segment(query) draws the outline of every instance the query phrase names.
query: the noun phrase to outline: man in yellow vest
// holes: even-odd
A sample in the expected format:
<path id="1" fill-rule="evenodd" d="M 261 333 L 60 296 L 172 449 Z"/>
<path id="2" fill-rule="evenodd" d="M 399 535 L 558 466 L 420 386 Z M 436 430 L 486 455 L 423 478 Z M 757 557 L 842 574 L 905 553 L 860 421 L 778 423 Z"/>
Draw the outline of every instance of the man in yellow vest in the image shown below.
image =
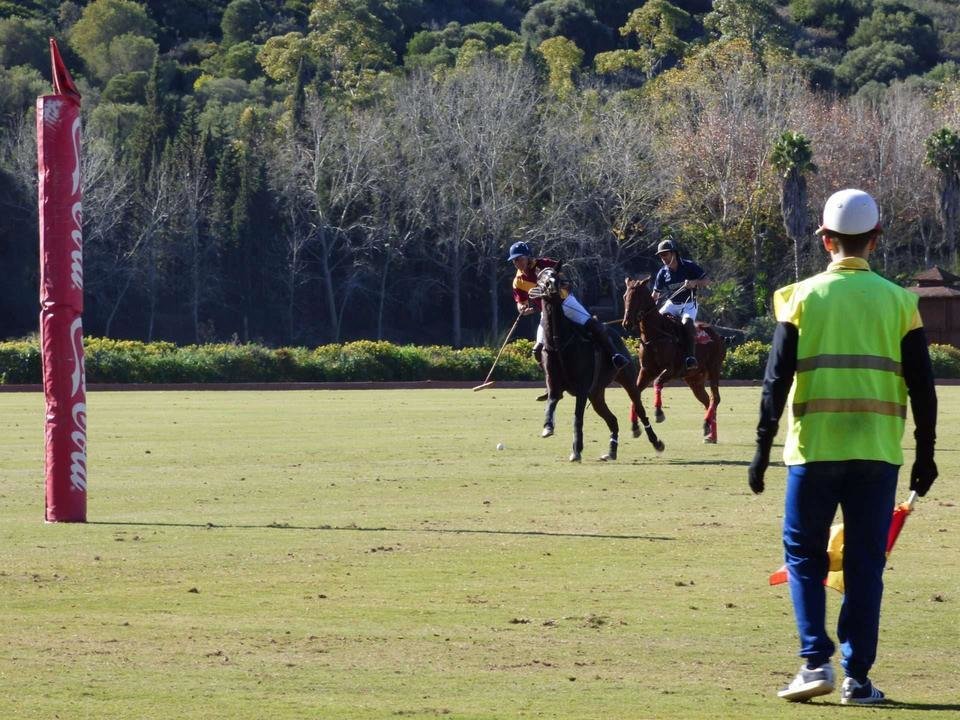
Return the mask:
<path id="1" fill-rule="evenodd" d="M 831 261 L 825 272 L 779 290 L 773 295 L 777 325 L 763 383 L 756 453 L 747 474 L 752 492 L 762 494 L 770 450 L 784 406 L 789 408 L 783 457 L 788 468 L 782 540 L 804 666 L 778 696 L 794 702 L 833 692 L 835 679 L 830 660 L 836 648 L 826 630 L 824 581 L 829 567 L 827 548 L 830 527 L 838 506 L 842 509 L 845 533 L 843 565 L 845 592 L 836 627 L 844 673 L 840 697 L 841 704 L 883 703 L 884 695 L 867 677 L 876 657 L 886 543 L 895 497 L 908 395 L 915 424 L 916 455 L 910 475 L 910 489 L 924 496 L 937 476 L 934 454 L 937 401 L 925 334 L 917 308 L 918 298 L 869 270 L 868 258 L 880 238 L 879 211 L 873 198 L 862 190 L 846 189 L 832 195 L 826 202 L 819 234 Z"/>

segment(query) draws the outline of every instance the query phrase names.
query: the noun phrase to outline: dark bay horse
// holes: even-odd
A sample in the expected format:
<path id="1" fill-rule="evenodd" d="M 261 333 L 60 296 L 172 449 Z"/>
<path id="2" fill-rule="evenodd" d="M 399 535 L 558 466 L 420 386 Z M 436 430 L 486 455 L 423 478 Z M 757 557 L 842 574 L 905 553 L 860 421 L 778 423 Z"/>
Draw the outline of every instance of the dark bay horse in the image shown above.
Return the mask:
<path id="1" fill-rule="evenodd" d="M 564 390 L 575 397 L 574 436 L 570 462 L 580 462 L 583 448 L 583 418 L 587 399 L 606 424 L 611 432 L 608 452 L 601 460 L 614 460 L 617 456 L 619 429 L 616 417 L 607 406 L 605 399 L 605 388 L 615 377 L 630 397 L 646 431 L 647 438 L 659 454 L 665 447 L 653 431 L 642 405 L 637 384 L 637 372 L 633 362 L 618 370 L 604 351 L 600 351 L 589 337 L 585 335 L 564 316 L 562 308 L 561 283 L 558 276 L 561 263 L 555 267 L 543 269 L 538 275 L 537 286 L 530 291 L 530 298 L 541 298 L 543 305 L 541 320 L 545 338 L 543 359 L 548 391 L 547 407 L 545 412 L 544 437 L 553 433 L 554 410 Z M 611 338 L 620 352 L 627 357 L 632 357 L 620 337 L 612 333 Z"/>
<path id="2" fill-rule="evenodd" d="M 682 377 L 704 407 L 703 439 L 705 443 L 717 443 L 717 408 L 720 401 L 719 384 L 722 365 L 726 352 L 724 339 L 709 325 L 697 322 L 698 336 L 696 347 L 697 368 L 688 372 L 683 366 L 684 356 L 682 341 L 682 329 L 678 320 L 660 314 L 648 284 L 649 278 L 634 280 L 627 278 L 625 282 L 623 328 L 639 332 L 641 342 L 639 347 L 640 369 L 636 388 L 641 391 L 653 382 L 655 418 L 658 423 L 666 419 L 662 409 L 662 388 L 672 377 Z M 639 436 L 639 428 L 634 411 L 630 410 L 634 437 Z M 704 386 L 708 380 L 710 387 L 709 398 Z"/>

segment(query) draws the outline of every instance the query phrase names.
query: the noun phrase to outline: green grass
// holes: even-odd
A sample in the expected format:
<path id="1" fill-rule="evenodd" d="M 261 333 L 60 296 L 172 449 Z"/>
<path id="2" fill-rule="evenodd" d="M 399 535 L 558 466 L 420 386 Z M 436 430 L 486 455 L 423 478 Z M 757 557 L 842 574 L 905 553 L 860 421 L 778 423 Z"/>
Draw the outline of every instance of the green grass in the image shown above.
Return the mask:
<path id="1" fill-rule="evenodd" d="M 605 428 L 588 410 L 584 464 L 568 464 L 571 400 L 559 404 L 557 437 L 539 439 L 542 405 L 532 401 L 537 391 L 492 389 L 477 394 L 468 390 L 309 392 L 94 392 L 89 395 L 89 522 L 84 525 L 43 523 L 42 398 L 38 393 L 0 395 L 0 718 L 457 718 L 833 718 L 838 696 L 799 707 L 779 702 L 774 693 L 799 667 L 790 603 L 785 587 L 767 587 L 766 575 L 779 566 L 784 469 L 771 467 L 764 496 L 753 497 L 745 485 L 759 390 L 727 387 L 719 415 L 720 445 L 704 447 L 698 438 L 702 412 L 686 389 L 667 389 L 667 423 L 656 426 L 668 449 L 662 457 L 625 432 L 618 463 L 595 462 L 605 449 Z M 889 564 L 879 658 L 872 677 L 899 706 L 867 711 L 872 718 L 954 718 L 960 708 L 956 690 L 960 589 L 956 484 L 960 388 L 941 388 L 939 465 L 942 477 L 909 520 Z M 613 408 L 625 419 L 625 395 L 613 390 Z M 831 593 L 829 604 L 832 624 L 840 597 Z"/>

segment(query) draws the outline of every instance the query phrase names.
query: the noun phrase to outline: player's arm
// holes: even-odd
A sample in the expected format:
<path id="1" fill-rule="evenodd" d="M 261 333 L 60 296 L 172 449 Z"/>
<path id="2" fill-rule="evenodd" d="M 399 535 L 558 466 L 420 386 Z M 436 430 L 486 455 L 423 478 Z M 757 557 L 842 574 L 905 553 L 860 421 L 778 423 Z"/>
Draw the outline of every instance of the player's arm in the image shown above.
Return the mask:
<path id="1" fill-rule="evenodd" d="M 798 339 L 798 330 L 792 323 L 780 322 L 776 327 L 766 367 L 761 395 L 760 412 L 757 430 L 755 455 L 748 472 L 748 478 L 751 489 L 758 494 L 764 491 L 764 474 L 768 466 L 771 449 L 796 371 L 796 359 Z"/>
<path id="2" fill-rule="evenodd" d="M 910 477 L 910 490 L 916 490 L 920 496 L 924 496 L 938 475 L 938 471 L 934 459 L 934 449 L 936 437 L 937 402 L 932 365 L 930 360 L 927 341 L 923 327 L 919 327 L 907 333 L 901 341 L 902 369 L 910 400 L 915 426 L 916 454 Z"/>
<path id="3" fill-rule="evenodd" d="M 709 278 L 707 278 L 706 271 L 698 265 L 691 263 L 694 271 L 697 276 L 696 278 L 688 279 L 685 283 L 685 288 L 693 289 L 706 287 L 711 282 Z"/>

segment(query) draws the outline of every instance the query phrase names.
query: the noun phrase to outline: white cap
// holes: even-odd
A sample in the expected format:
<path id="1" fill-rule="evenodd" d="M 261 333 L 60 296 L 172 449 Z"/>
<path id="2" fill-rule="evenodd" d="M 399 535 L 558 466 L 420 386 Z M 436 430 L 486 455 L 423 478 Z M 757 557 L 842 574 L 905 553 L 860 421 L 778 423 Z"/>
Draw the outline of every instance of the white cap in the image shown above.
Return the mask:
<path id="1" fill-rule="evenodd" d="M 840 234 L 849 235 L 858 235 L 879 228 L 879 212 L 876 202 L 868 193 L 858 189 L 846 189 L 837 192 L 830 196 L 824 205 L 822 226 L 815 232 L 819 235 L 827 231 L 833 231 Z"/>

